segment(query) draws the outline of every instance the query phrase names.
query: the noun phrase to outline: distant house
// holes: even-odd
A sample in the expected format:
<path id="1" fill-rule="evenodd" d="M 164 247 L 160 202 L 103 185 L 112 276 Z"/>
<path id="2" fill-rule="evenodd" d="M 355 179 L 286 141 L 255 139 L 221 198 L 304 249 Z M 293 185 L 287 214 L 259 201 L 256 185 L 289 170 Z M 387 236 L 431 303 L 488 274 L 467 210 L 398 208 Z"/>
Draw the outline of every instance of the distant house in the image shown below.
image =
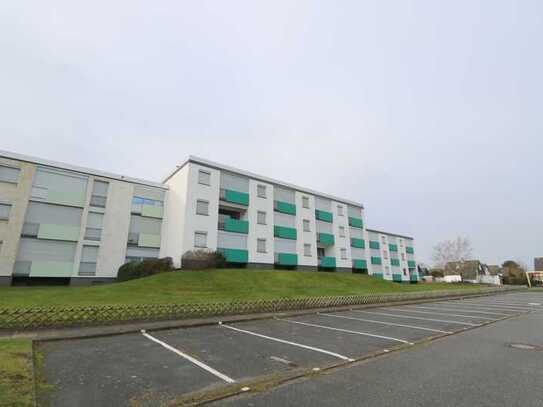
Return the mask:
<path id="1" fill-rule="evenodd" d="M 478 260 L 468 260 L 462 261 L 448 262 L 444 269 L 444 276 L 453 275 L 459 275 L 462 277 L 462 281 L 467 282 L 471 282 L 476 283 L 480 282 L 482 276 L 491 275 L 488 265 L 482 263 Z"/>

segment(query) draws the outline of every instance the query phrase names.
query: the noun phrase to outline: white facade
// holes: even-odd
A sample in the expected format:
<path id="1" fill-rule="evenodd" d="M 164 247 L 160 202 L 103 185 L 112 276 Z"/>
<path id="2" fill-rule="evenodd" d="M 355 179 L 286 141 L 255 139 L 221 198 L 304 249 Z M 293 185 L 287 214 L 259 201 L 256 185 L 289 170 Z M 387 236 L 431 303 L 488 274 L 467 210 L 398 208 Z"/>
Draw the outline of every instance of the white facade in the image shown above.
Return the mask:
<path id="1" fill-rule="evenodd" d="M 14 278 L 51 277 L 68 278 L 75 282 L 101 281 L 115 278 L 119 267 L 128 260 L 157 257 L 171 257 L 177 267 L 181 267 L 183 254 L 195 250 L 222 251 L 229 262 L 240 266 L 313 270 L 366 272 L 389 280 L 406 281 L 418 276 L 414 259 L 412 238 L 366 229 L 362 204 L 346 200 L 194 157 L 190 158 L 160 184 L 18 155 L 0 152 L 0 213 L 0 277 L 7 281 Z M 14 168 L 19 171 L 14 181 Z M 5 220 L 2 213 L 10 213 Z"/>

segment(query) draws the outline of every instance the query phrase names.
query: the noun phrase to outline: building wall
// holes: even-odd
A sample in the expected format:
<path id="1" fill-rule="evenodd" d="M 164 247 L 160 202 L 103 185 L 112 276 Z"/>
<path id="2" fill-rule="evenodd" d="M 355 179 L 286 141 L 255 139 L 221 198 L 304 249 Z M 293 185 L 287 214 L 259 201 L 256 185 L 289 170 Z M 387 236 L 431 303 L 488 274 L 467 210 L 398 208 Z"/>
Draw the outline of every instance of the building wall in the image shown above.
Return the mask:
<path id="1" fill-rule="evenodd" d="M 0 203 L 10 204 L 11 208 L 8 220 L 0 220 L 0 240 L 2 243 L 0 253 L 0 284 L 11 282 L 11 277 L 17 255 L 24 218 L 32 185 L 32 181 L 35 169 L 35 165 L 21 162 L 0 157 L 0 164 L 10 168 L 16 168 L 20 170 L 17 183 L 5 182 L 0 182 Z"/>
<path id="2" fill-rule="evenodd" d="M 317 252 L 317 243 L 315 212 L 315 199 L 313 195 L 307 194 L 302 192 L 296 191 L 296 201 L 297 215 L 296 222 L 298 234 L 297 244 L 298 264 L 302 266 L 311 267 L 317 267 L 318 263 Z M 304 232 L 303 227 L 303 220 L 309 220 L 310 228 L 310 232 Z M 311 244 L 311 255 L 306 257 L 305 253 L 304 244 Z M 303 197 L 308 197 L 309 208 L 303 208 Z"/>
<path id="3" fill-rule="evenodd" d="M 270 264 L 274 262 L 274 218 L 274 188 L 272 184 L 262 182 L 251 179 L 249 181 L 249 197 L 248 218 L 249 226 L 248 239 L 247 243 L 249 263 Z M 257 252 L 257 239 L 266 239 L 266 253 Z M 257 217 L 259 211 L 266 213 L 266 225 L 258 224 Z M 259 184 L 266 187 L 266 198 L 259 197 L 257 192 Z"/>

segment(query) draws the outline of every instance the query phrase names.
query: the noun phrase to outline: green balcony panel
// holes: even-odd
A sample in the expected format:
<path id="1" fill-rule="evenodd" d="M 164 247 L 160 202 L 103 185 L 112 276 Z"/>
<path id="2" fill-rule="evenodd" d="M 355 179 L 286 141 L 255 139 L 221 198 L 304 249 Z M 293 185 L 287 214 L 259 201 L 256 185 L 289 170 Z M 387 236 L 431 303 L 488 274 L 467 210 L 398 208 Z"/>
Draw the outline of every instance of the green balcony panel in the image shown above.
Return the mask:
<path id="1" fill-rule="evenodd" d="M 40 239 L 63 240 L 64 241 L 78 241 L 80 233 L 80 227 L 78 226 L 59 225 L 53 224 L 40 224 L 38 233 L 37 237 Z"/>
<path id="2" fill-rule="evenodd" d="M 355 248 L 365 248 L 365 242 L 363 239 L 355 238 L 351 238 L 351 246 Z"/>
<path id="3" fill-rule="evenodd" d="M 383 273 L 372 273 L 371 276 L 376 277 L 374 278 L 384 279 Z"/>
<path id="4" fill-rule="evenodd" d="M 249 205 L 249 195 L 250 194 L 237 191 L 229 190 L 225 190 L 224 199 L 225 201 L 242 205 L 247 206 Z"/>
<path id="5" fill-rule="evenodd" d="M 224 229 L 225 231 L 238 233 L 248 234 L 248 232 L 249 226 L 248 221 L 235 219 L 231 218 L 226 218 L 224 222 Z"/>
<path id="6" fill-rule="evenodd" d="M 362 259 L 353 259 L 353 268 L 356 269 L 367 269 L 367 261 Z"/>
<path id="7" fill-rule="evenodd" d="M 416 273 L 411 273 L 410 276 L 410 282 L 416 282 L 418 281 L 418 277 Z"/>
<path id="8" fill-rule="evenodd" d="M 160 235 L 150 234 L 146 234 L 140 233 L 139 235 L 138 246 L 143 247 L 156 248 L 160 248 L 161 241 L 161 237 Z"/>
<path id="9" fill-rule="evenodd" d="M 381 265 L 382 263 L 381 257 L 372 256 L 371 259 L 371 264 L 376 265 Z"/>
<path id="10" fill-rule="evenodd" d="M 317 236 L 317 242 L 322 244 L 325 245 L 333 245 L 335 241 L 334 236 L 334 235 L 327 233 L 318 233 Z"/>
<path id="11" fill-rule="evenodd" d="M 395 273 L 391 276 L 393 277 L 393 281 L 397 282 L 401 282 L 402 280 L 402 274 L 399 274 Z"/>
<path id="12" fill-rule="evenodd" d="M 398 250 L 398 246 L 394 244 L 389 244 L 389 251 L 392 252 L 397 252 Z"/>
<path id="13" fill-rule="evenodd" d="M 380 249 L 380 243 L 376 241 L 370 241 L 369 243 L 369 247 L 372 249 Z"/>
<path id="14" fill-rule="evenodd" d="M 400 260 L 397 258 L 391 258 L 391 260 L 390 261 L 392 266 L 396 266 L 399 267 L 400 265 Z"/>
<path id="15" fill-rule="evenodd" d="M 71 277 L 73 270 L 73 262 L 49 261 L 32 261 L 29 277 Z"/>
<path id="16" fill-rule="evenodd" d="M 409 254 L 414 254 L 414 248 L 412 247 L 407 246 L 406 248 L 406 252 Z"/>
<path id="17" fill-rule="evenodd" d="M 408 267 L 411 268 L 416 268 L 416 262 L 412 260 L 408 260 Z"/>
<path id="18" fill-rule="evenodd" d="M 363 221 L 361 218 L 349 217 L 349 224 L 351 227 L 363 229 Z"/>
<path id="19" fill-rule="evenodd" d="M 325 268 L 335 268 L 336 266 L 336 257 L 324 256 L 320 258 L 319 263 L 320 267 Z"/>
<path id="20" fill-rule="evenodd" d="M 298 239 L 297 238 L 297 230 L 294 228 L 279 226 L 275 225 L 277 226 L 274 226 L 274 236 L 276 237 L 294 240 Z"/>
<path id="21" fill-rule="evenodd" d="M 63 205 L 79 207 L 85 207 L 86 196 L 84 192 L 81 193 L 77 192 L 63 192 L 51 190 L 47 190 L 47 195 L 46 202 Z"/>
<path id="22" fill-rule="evenodd" d="M 274 209 L 278 212 L 286 214 L 295 215 L 296 215 L 296 205 L 290 203 L 279 201 L 275 201 L 274 204 Z"/>
<path id="23" fill-rule="evenodd" d="M 141 215 L 146 217 L 161 218 L 163 217 L 163 206 L 147 205 L 143 204 L 142 207 Z"/>
<path id="24" fill-rule="evenodd" d="M 235 249 L 219 248 L 218 251 L 223 253 L 228 263 L 247 263 L 248 261 L 248 251 L 243 249 Z"/>
<path id="25" fill-rule="evenodd" d="M 296 266 L 298 263 L 298 258 L 297 254 L 289 253 L 278 253 L 277 260 L 276 264 L 288 266 Z"/>
<path id="26" fill-rule="evenodd" d="M 316 209 L 315 212 L 316 219 L 319 220 L 330 223 L 334 222 L 333 221 L 333 214 L 330 212 L 325 211 Z"/>

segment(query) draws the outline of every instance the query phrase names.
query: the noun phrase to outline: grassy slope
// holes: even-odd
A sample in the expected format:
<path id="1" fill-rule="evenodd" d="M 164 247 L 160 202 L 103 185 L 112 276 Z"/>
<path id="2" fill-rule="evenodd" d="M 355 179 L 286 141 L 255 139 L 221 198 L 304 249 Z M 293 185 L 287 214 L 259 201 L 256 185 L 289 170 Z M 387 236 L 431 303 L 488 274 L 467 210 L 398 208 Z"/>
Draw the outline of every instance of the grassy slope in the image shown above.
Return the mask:
<path id="1" fill-rule="evenodd" d="M 462 285 L 438 284 L 398 284 L 358 274 L 342 273 L 321 273 L 282 271 L 260 271 L 225 269 L 213 271 L 186 271 L 167 273 L 128 282 L 88 287 L 0 287 L 0 307 L 60 306 L 66 305 L 125 304 L 208 302 L 238 300 L 317 296 L 349 295 L 375 293 L 390 293 L 466 287 Z"/>
<path id="2" fill-rule="evenodd" d="M 31 345 L 31 341 L 27 340 L 0 340 L 0 407 L 29 407 L 33 405 L 32 376 Z"/>

